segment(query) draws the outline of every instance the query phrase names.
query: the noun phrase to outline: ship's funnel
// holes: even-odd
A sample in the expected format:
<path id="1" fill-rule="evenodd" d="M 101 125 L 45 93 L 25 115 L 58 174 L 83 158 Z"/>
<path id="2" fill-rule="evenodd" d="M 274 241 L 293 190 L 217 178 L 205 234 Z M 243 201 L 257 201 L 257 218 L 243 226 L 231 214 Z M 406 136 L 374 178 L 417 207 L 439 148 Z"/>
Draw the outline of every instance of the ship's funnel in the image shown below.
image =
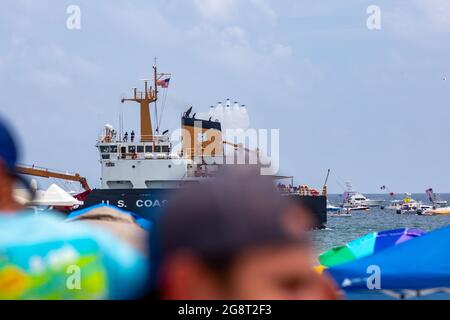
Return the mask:
<path id="1" fill-rule="evenodd" d="M 224 110 L 223 106 L 220 102 L 217 107 L 210 107 L 208 119 L 204 119 L 203 116 L 197 119 L 184 116 L 182 119 L 182 139 L 183 157 L 192 159 L 201 164 L 206 159 L 212 163 L 218 161 L 216 157 L 220 158 L 223 154 L 223 150 L 221 126 L 221 122 L 215 122 L 216 119 L 224 116 Z"/>

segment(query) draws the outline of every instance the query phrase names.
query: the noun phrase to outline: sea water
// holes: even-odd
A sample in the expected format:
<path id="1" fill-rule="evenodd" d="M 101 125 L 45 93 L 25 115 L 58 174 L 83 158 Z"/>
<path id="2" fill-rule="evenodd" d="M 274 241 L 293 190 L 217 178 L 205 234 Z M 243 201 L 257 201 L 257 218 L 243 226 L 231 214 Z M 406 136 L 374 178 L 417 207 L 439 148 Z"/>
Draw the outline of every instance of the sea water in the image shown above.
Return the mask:
<path id="1" fill-rule="evenodd" d="M 450 225 L 450 215 L 428 216 L 423 216 L 412 214 L 398 215 L 395 211 L 391 210 L 376 208 L 372 208 L 368 211 L 352 211 L 352 217 L 328 217 L 327 228 L 322 230 L 316 230 L 313 234 L 313 239 L 317 252 L 320 253 L 336 246 L 342 245 L 352 240 L 372 232 L 400 228 L 418 228 L 427 231 Z M 369 199 L 381 199 L 386 200 L 385 205 L 387 207 L 393 198 L 387 195 L 365 194 Z M 425 194 L 412 194 L 412 198 L 425 204 L 431 205 Z M 342 195 L 329 195 L 329 201 L 334 205 L 342 203 Z M 440 194 L 440 198 L 447 201 L 450 207 L 450 194 Z M 398 195 L 394 199 L 402 200 L 402 195 Z"/>

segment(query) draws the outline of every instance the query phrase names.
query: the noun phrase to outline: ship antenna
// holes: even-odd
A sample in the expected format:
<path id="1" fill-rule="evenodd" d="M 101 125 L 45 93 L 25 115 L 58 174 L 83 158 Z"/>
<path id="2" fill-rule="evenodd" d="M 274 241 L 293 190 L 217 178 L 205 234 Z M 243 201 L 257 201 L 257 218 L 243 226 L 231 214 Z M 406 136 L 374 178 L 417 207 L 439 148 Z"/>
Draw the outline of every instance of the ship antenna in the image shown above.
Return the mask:
<path id="1" fill-rule="evenodd" d="M 329 179 L 330 171 L 332 170 L 328 169 L 327 172 L 327 173 L 323 186 L 323 188 L 327 187 L 327 184 Z"/>
<path id="2" fill-rule="evenodd" d="M 155 98 L 157 101 L 158 96 L 158 92 L 157 79 L 158 81 L 157 76 L 157 57 L 155 57 L 154 60 L 154 67 L 153 65 L 154 73 L 154 80 L 155 94 Z"/>
<path id="3" fill-rule="evenodd" d="M 168 80 L 169 82 L 172 75 L 171 73 L 162 73 L 158 74 L 156 68 L 156 62 L 157 60 L 155 56 L 155 76 L 154 74 L 155 79 L 156 97 L 158 101 L 160 92 L 158 88 L 159 80 L 160 81 L 164 82 L 164 85 L 159 85 L 163 87 L 164 88 L 162 96 L 162 104 L 159 117 L 158 116 L 158 109 L 155 101 L 156 117 L 156 132 L 159 133 L 160 131 L 161 124 L 165 109 L 167 96 L 168 92 L 169 85 Z"/>
<path id="4" fill-rule="evenodd" d="M 154 67 L 153 65 L 154 73 L 154 79 L 155 97 L 155 102 L 154 100 L 155 106 L 155 110 L 156 128 L 156 132 L 159 136 L 159 130 L 158 111 L 157 103 L 158 95 L 158 85 L 157 80 L 158 82 L 157 75 L 157 59 L 155 56 L 154 61 Z"/>

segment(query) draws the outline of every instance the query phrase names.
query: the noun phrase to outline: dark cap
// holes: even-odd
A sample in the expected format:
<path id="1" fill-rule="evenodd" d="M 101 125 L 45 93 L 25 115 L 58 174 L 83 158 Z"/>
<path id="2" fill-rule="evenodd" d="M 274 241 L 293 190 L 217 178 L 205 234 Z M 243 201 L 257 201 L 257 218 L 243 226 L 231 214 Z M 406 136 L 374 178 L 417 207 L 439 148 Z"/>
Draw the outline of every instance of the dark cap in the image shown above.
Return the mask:
<path id="1" fill-rule="evenodd" d="M 304 230 L 295 229 L 295 221 L 286 219 L 287 210 L 291 203 L 277 192 L 272 179 L 258 175 L 258 170 L 238 169 L 225 169 L 216 177 L 207 182 L 185 188 L 174 196 L 156 224 L 154 230 L 156 238 L 152 242 L 152 255 L 158 252 L 156 264 L 177 251 L 189 251 L 206 258 L 218 258 L 237 254 L 248 248 L 265 245 L 304 243 L 306 238 Z M 306 217 L 297 217 L 301 219 Z"/>
<path id="2" fill-rule="evenodd" d="M 14 173 L 16 172 L 16 164 L 18 157 L 18 153 L 17 146 L 13 138 L 13 135 L 11 130 L 4 120 L 0 116 L 0 158 L 3 162 L 9 172 Z"/>

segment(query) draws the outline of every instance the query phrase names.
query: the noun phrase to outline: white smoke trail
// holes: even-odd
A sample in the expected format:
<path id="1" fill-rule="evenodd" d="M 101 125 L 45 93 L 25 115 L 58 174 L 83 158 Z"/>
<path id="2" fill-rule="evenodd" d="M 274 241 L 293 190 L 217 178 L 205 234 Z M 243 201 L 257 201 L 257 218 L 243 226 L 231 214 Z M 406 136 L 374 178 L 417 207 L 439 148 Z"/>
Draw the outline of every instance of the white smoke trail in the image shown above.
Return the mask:
<path id="1" fill-rule="evenodd" d="M 240 124 L 241 128 L 246 129 L 248 129 L 250 125 L 250 120 L 249 115 L 247 109 L 245 105 L 242 105 L 239 111 L 241 122 Z"/>
<path id="2" fill-rule="evenodd" d="M 231 103 L 230 99 L 226 99 L 225 103 L 219 102 L 215 107 L 211 106 L 208 112 L 199 112 L 197 118 L 220 122 L 223 135 L 223 140 L 233 144 L 235 143 L 248 150 L 255 150 L 258 148 L 256 140 L 256 145 L 245 139 L 245 133 L 250 127 L 250 119 L 248 111 L 245 105 L 241 105 L 237 102 Z M 246 151 L 243 149 L 236 150 L 234 146 L 227 144 L 224 147 L 225 154 L 229 157 L 237 157 L 245 155 Z"/>
<path id="3" fill-rule="evenodd" d="M 207 120 L 211 118 L 212 121 L 217 121 L 221 122 L 222 130 L 225 131 L 228 129 L 241 129 L 245 130 L 249 128 L 250 122 L 249 115 L 247 109 L 243 104 L 242 106 L 236 101 L 232 106 L 230 99 L 226 99 L 225 106 L 222 102 L 218 102 L 217 107 L 211 106 L 208 113 L 198 113 L 198 118 Z"/>

